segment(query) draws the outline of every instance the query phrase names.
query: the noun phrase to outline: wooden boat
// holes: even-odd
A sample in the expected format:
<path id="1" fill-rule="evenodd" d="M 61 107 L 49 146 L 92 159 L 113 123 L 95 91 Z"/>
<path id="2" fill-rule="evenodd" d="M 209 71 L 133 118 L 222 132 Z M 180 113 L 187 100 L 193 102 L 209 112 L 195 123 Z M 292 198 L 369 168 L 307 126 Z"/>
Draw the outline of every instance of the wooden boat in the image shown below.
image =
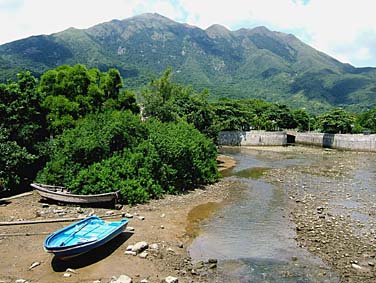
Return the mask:
<path id="1" fill-rule="evenodd" d="M 66 259 L 74 257 L 87 252 L 106 243 L 123 232 L 128 222 L 128 219 L 124 218 L 122 220 L 113 222 L 107 222 L 96 216 L 91 216 L 84 219 L 59 230 L 47 237 L 44 242 L 44 249 L 49 253 L 53 253 L 57 258 Z"/>
<path id="2" fill-rule="evenodd" d="M 30 185 L 39 193 L 42 198 L 53 200 L 59 202 L 65 203 L 84 204 L 107 203 L 117 201 L 118 196 L 118 192 L 103 193 L 101 194 L 83 195 L 73 194 L 69 192 L 69 190 L 64 187 L 39 184 L 34 183 Z"/>

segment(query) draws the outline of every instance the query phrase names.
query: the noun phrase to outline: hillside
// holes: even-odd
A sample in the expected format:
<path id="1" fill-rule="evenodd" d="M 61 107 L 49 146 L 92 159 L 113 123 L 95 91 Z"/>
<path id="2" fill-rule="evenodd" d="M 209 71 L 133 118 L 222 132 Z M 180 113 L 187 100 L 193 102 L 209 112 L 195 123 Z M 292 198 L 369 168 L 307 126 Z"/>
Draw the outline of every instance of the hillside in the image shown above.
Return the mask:
<path id="1" fill-rule="evenodd" d="M 85 30 L 71 28 L 56 34 L 35 36 L 5 44 L 0 46 L 0 81 L 5 81 L 10 78 L 14 78 L 17 72 L 27 69 L 38 75 L 49 69 L 62 64 L 72 64 L 81 63 L 104 71 L 111 67 L 119 68 L 128 88 L 137 89 L 148 81 L 153 74 L 158 75 L 168 66 L 172 66 L 175 73 L 175 79 L 180 82 L 192 85 L 196 90 L 209 89 L 213 100 L 223 97 L 232 98 L 244 98 L 255 97 L 265 99 L 269 101 L 285 103 L 294 108 L 304 107 L 311 112 L 320 112 L 333 106 L 337 106 L 356 111 L 363 111 L 376 106 L 376 68 L 356 68 L 348 64 L 344 64 L 319 51 L 315 50 L 292 35 L 271 31 L 264 27 L 231 31 L 220 25 L 213 25 L 205 30 L 185 24 L 178 23 L 157 14 L 144 14 L 129 19 L 112 21 L 100 24 Z"/>

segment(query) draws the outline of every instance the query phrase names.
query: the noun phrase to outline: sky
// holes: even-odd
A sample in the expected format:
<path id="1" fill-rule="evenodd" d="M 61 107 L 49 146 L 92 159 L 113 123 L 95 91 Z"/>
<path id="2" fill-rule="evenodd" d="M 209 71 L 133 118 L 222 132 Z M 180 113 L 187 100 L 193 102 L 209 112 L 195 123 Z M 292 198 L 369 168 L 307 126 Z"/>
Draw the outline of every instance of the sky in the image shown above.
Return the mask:
<path id="1" fill-rule="evenodd" d="M 85 28 L 114 19 L 122 20 L 133 16 L 148 12 L 158 13 L 178 22 L 190 24 L 204 29 L 213 24 L 220 24 L 231 30 L 236 30 L 240 28 L 251 28 L 262 25 L 272 30 L 284 32 L 293 34 L 306 43 L 344 63 L 349 63 L 357 67 L 376 67 L 376 0 L 225 0 L 76 0 L 0 0 L 0 44 L 34 35 L 55 33 L 71 27 L 80 28 Z"/>

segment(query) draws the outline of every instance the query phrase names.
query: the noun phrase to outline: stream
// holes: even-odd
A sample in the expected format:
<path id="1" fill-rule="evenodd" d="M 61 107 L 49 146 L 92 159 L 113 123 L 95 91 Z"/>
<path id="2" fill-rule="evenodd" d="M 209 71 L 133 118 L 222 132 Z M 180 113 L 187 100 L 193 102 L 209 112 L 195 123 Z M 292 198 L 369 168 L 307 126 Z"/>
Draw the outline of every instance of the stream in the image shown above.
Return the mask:
<path id="1" fill-rule="evenodd" d="M 338 277 L 321 260 L 302 248 L 298 247 L 295 239 L 296 235 L 294 223 L 289 219 L 288 211 L 288 197 L 284 189 L 263 179 L 263 173 L 272 168 L 284 168 L 290 166 L 309 165 L 315 161 L 315 156 L 308 154 L 298 154 L 293 151 L 285 152 L 275 152 L 238 148 L 225 148 L 222 153 L 234 158 L 237 163 L 235 167 L 223 173 L 224 178 L 228 178 L 233 184 L 231 191 L 231 197 L 224 202 L 211 217 L 201 222 L 199 235 L 194 239 L 189 249 L 190 256 L 196 261 L 205 260 L 212 258 L 218 259 L 218 265 L 217 272 L 209 278 L 209 282 L 231 282 L 282 283 L 339 282 Z M 200 206 L 199 210 L 205 211 L 205 206 Z"/>

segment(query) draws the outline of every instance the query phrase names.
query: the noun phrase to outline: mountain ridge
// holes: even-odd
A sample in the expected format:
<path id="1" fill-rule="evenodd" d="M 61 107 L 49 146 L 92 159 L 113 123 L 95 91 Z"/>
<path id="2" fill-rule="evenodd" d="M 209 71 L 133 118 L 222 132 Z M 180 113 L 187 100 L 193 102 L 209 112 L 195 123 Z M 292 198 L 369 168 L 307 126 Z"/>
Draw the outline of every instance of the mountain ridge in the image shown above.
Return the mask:
<path id="1" fill-rule="evenodd" d="M 251 29 L 243 28 L 233 31 L 215 23 L 205 30 L 191 25 L 179 23 L 161 15 L 153 13 L 148 13 L 121 20 L 113 20 L 84 29 L 71 28 L 49 35 L 39 35 L 0 45 L 0 80 L 4 81 L 15 76 L 17 72 L 28 69 L 38 76 L 47 70 L 62 64 L 74 64 L 79 63 L 105 71 L 109 68 L 118 68 L 124 78 L 126 87 L 138 89 L 147 83 L 152 75 L 158 75 L 170 65 L 174 71 L 174 78 L 179 82 L 191 85 L 198 91 L 208 88 L 212 99 L 227 98 L 260 98 L 275 102 L 285 103 L 294 108 L 308 107 L 313 112 L 319 112 L 334 106 L 356 111 L 363 111 L 376 106 L 375 98 L 376 88 L 376 68 L 357 68 L 349 64 L 344 64 L 322 52 L 318 51 L 301 41 L 293 35 L 274 31 L 262 26 Z"/>

